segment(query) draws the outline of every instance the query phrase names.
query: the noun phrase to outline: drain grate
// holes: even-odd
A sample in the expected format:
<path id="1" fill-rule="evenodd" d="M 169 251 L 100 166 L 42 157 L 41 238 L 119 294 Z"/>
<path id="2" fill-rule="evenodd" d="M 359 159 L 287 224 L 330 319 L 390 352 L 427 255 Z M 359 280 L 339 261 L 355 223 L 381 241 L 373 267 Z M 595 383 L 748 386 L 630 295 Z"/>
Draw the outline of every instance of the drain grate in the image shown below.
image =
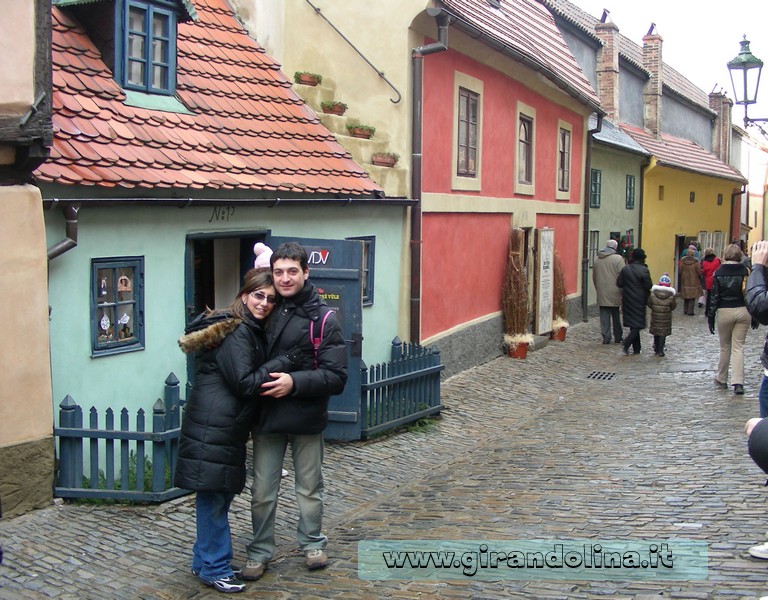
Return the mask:
<path id="1" fill-rule="evenodd" d="M 607 381 L 615 379 L 617 377 L 617 373 L 606 372 L 600 371 L 592 371 L 587 377 L 587 379 L 598 380 L 603 381 Z"/>

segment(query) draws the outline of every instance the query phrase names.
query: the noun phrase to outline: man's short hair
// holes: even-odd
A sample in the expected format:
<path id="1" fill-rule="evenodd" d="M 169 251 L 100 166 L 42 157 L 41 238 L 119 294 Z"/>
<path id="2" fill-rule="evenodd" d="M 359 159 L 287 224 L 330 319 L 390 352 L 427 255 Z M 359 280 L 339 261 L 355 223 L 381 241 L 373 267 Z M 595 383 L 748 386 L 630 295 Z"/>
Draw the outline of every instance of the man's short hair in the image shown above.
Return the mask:
<path id="1" fill-rule="evenodd" d="M 270 265 L 273 270 L 274 268 L 275 261 L 279 259 L 286 259 L 299 262 L 300 265 L 303 271 L 308 271 L 308 256 L 306 251 L 301 245 L 296 242 L 286 242 L 279 245 L 277 249 L 272 254 L 270 258 Z"/>

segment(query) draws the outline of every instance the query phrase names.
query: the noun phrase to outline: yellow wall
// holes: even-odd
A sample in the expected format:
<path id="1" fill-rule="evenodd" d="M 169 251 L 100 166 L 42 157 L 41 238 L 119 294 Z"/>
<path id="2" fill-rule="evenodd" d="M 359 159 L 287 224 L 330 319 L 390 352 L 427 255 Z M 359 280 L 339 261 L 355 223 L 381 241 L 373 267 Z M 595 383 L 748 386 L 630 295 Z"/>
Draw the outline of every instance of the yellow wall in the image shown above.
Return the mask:
<path id="1" fill-rule="evenodd" d="M 646 172 L 643 182 L 642 245 L 647 255 L 647 264 L 650 270 L 652 279 L 656 280 L 666 271 L 673 275 L 679 255 L 674 244 L 678 235 L 697 237 L 700 231 L 723 231 L 723 245 L 730 243 L 731 194 L 741 187 L 735 182 L 657 166 L 653 162 Z M 695 201 L 690 203 L 690 192 L 695 192 Z M 722 205 L 717 204 L 718 194 L 722 194 Z M 663 199 L 660 198 L 660 186 L 664 186 Z M 723 248 L 716 248 L 716 254 L 721 255 Z"/>

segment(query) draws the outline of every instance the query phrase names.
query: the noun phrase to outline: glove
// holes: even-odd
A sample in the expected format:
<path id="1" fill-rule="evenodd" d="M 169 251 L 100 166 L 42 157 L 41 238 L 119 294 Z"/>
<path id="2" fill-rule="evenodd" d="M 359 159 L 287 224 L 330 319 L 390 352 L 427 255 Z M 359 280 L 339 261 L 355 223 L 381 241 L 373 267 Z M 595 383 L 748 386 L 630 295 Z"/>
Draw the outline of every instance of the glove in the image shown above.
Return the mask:
<path id="1" fill-rule="evenodd" d="M 709 330 L 712 335 L 714 335 L 715 331 L 715 323 L 714 318 L 709 318 L 708 321 Z"/>
<path id="2" fill-rule="evenodd" d="M 757 329 L 759 325 L 758 321 L 753 318 L 752 320 L 751 318 L 751 327 L 753 330 Z"/>

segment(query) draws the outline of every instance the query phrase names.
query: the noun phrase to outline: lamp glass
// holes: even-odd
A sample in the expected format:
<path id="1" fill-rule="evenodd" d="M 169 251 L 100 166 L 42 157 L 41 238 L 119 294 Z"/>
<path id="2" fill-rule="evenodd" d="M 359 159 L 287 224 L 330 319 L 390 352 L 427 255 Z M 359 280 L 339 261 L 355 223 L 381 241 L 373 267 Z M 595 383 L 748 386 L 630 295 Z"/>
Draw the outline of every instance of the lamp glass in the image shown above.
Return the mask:
<path id="1" fill-rule="evenodd" d="M 734 91 L 735 103 L 746 105 L 755 103 L 759 86 L 761 72 L 763 65 L 763 61 L 753 55 L 750 50 L 749 46 L 750 42 L 745 38 L 740 42 L 741 46 L 740 53 L 733 60 L 729 61 L 727 65 Z"/>

